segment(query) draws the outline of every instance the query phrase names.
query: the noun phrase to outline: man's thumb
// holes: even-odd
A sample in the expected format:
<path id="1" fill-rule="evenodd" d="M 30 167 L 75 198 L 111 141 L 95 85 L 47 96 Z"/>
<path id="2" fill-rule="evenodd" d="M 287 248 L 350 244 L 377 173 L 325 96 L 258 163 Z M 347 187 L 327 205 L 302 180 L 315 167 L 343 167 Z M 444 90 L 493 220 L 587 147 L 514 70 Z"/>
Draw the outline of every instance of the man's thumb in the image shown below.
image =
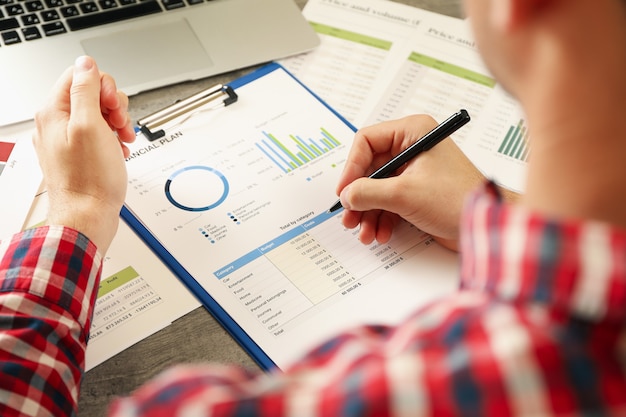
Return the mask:
<path id="1" fill-rule="evenodd" d="M 82 113 L 88 116 L 95 108 L 100 115 L 100 77 L 98 69 L 93 58 L 86 56 L 82 56 L 76 59 L 74 67 L 72 84 L 70 91 L 70 107 L 72 115 L 79 115 Z"/>
<path id="2" fill-rule="evenodd" d="M 359 178 L 344 188 L 340 195 L 340 199 L 344 208 L 356 211 L 363 211 L 380 209 L 389 211 L 389 207 L 393 207 L 393 184 L 394 178 L 381 179 Z"/>

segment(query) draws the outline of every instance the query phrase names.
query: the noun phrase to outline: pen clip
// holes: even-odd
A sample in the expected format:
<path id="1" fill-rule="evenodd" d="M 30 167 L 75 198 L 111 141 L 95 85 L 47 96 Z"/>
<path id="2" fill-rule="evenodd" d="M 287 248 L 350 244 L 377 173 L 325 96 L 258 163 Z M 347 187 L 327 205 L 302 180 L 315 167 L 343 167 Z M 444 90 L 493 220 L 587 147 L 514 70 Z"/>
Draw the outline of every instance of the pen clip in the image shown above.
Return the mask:
<path id="1" fill-rule="evenodd" d="M 184 117 L 179 123 L 183 122 L 197 112 L 227 106 L 237 101 L 238 97 L 236 93 L 230 86 L 219 84 L 202 91 L 184 99 L 180 100 L 169 106 L 155 112 L 137 121 L 141 131 L 149 141 L 153 141 L 165 135 L 163 126 Z M 212 103 L 215 104 L 211 107 L 207 106 Z"/>

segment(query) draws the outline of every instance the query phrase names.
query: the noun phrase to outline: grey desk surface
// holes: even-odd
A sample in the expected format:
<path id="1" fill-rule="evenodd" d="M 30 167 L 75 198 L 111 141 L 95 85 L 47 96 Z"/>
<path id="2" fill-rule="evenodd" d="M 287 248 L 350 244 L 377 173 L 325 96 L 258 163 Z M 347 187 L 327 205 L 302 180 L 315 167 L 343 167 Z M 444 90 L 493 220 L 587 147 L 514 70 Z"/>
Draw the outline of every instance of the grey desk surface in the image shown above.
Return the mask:
<path id="1" fill-rule="evenodd" d="M 113 397 L 127 394 L 164 369 L 176 363 L 216 362 L 223 363 L 232 363 L 253 368 L 258 368 L 255 363 L 202 306 L 181 318 L 166 328 L 140 342 L 86 373 L 83 381 L 79 403 L 80 415 L 93 417 L 106 415 L 107 407 Z M 180 84 L 144 93 L 130 98 L 130 112 L 134 120 L 216 83 L 225 83 L 251 71 L 250 68 L 197 81 Z M 395 0 L 398 2 L 452 16 L 462 17 L 462 0 Z M 299 6 L 304 7 L 306 0 L 295 0 Z"/>

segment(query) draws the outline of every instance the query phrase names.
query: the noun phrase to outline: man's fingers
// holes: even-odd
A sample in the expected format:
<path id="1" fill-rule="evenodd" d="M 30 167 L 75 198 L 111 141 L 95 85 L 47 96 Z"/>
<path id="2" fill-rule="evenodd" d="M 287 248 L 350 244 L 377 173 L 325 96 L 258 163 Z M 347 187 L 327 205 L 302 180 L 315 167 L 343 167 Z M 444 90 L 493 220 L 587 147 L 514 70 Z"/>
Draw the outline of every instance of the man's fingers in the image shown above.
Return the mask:
<path id="1" fill-rule="evenodd" d="M 100 96 L 102 113 L 111 128 L 116 131 L 121 141 L 127 143 L 133 142 L 135 138 L 135 132 L 132 126 L 132 122 L 128 110 L 129 100 L 125 93 L 118 90 L 114 79 L 109 75 L 105 73 L 101 73 L 101 89 Z"/>

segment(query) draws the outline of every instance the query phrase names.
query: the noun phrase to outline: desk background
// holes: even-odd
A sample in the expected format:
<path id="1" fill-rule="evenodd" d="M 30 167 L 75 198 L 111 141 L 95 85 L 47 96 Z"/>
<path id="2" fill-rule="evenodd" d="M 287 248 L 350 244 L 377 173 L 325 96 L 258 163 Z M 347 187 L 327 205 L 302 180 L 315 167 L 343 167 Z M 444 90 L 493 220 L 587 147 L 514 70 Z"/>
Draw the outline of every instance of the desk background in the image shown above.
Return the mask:
<path id="1" fill-rule="evenodd" d="M 140 342 L 86 373 L 83 381 L 79 403 L 79 415 L 95 417 L 106 415 L 107 407 L 113 397 L 127 394 L 164 369 L 176 363 L 214 362 L 233 363 L 252 368 L 259 368 L 256 364 L 204 308 L 200 307 L 181 318 L 166 328 Z M 217 83 L 226 83 L 251 71 L 252 68 L 241 70 L 192 82 L 184 83 L 139 94 L 130 99 L 130 112 L 134 121 L 172 103 L 176 100 L 189 96 L 200 90 Z M 452 16 L 463 17 L 462 0 L 394 0 L 398 2 Z M 294 0 L 302 9 L 308 0 Z"/>

